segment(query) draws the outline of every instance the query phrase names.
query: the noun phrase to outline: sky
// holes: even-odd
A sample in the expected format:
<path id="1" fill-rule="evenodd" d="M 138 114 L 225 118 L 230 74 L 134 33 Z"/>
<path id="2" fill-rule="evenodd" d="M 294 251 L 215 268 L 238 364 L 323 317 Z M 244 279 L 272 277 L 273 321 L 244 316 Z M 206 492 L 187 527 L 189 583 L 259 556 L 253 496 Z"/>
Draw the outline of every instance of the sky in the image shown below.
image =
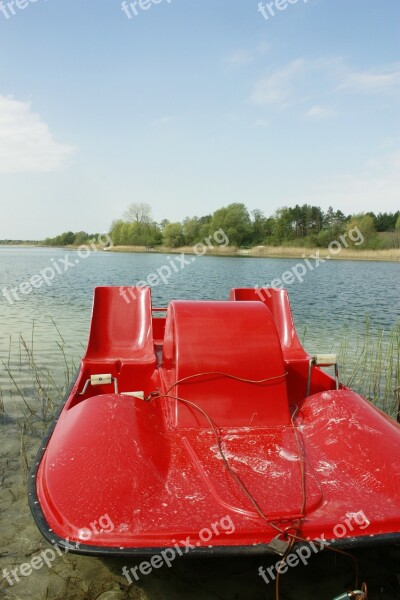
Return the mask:
<path id="1" fill-rule="evenodd" d="M 395 211 L 399 209 L 400 169 L 399 119 L 400 93 L 400 4 L 399 0 L 277 0 L 260 3 L 256 0 L 142 0 L 121 4 L 121 0 L 0 0 L 0 239 L 41 239 L 67 231 L 108 232 L 112 221 L 121 217 L 130 202 L 150 203 L 154 220 L 180 221 L 187 216 L 203 216 L 234 202 L 243 202 L 249 210 L 260 209 L 268 216 L 280 207 L 308 203 L 349 213 Z"/>

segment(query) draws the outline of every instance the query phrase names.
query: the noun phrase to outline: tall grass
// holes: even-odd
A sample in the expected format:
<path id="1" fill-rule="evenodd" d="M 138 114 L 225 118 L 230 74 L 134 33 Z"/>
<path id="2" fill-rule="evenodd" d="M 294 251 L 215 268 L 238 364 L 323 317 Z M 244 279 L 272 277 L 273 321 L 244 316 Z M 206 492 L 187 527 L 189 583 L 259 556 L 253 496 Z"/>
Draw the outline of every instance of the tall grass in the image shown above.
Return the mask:
<path id="1" fill-rule="evenodd" d="M 322 257 L 329 255 L 331 259 L 364 260 L 395 261 L 400 261 L 400 250 L 397 248 L 377 250 L 373 250 L 352 248 L 342 248 L 340 252 L 336 255 L 330 253 L 328 248 L 319 247 L 319 248 L 312 247 L 280 246 L 259 246 L 253 248 L 246 253 L 252 256 L 265 257 L 290 258 L 303 258 L 315 254 L 317 249 Z"/>
<path id="2" fill-rule="evenodd" d="M 21 336 L 19 337 L 17 351 L 10 340 L 7 359 L 2 361 L 4 372 L 8 377 L 9 386 L 7 390 L 3 380 L 3 389 L 0 388 L 0 419 L 10 422 L 19 430 L 20 440 L 20 459 L 23 476 L 27 479 L 30 460 L 29 456 L 35 444 L 34 440 L 42 437 L 54 415 L 57 407 L 61 403 L 71 378 L 71 372 L 74 368 L 73 361 L 68 361 L 65 351 L 65 342 L 57 326 L 53 322 L 59 338 L 56 342 L 59 352 L 59 358 L 64 370 L 62 374 L 55 378 L 50 369 L 40 364 L 40 355 L 34 344 L 35 327 L 33 323 L 31 336 L 29 341 Z"/>
<path id="3" fill-rule="evenodd" d="M 367 316 L 364 322 L 357 322 L 353 327 L 347 325 L 342 328 L 339 347 L 340 380 L 347 386 L 358 391 L 387 413 L 394 418 L 398 418 L 400 394 L 400 321 L 388 332 L 381 327 L 375 327 Z"/>
<path id="4" fill-rule="evenodd" d="M 59 369 L 56 376 L 48 366 L 43 366 L 39 352 L 35 347 L 34 339 L 35 327 L 33 323 L 31 336 L 29 341 L 20 335 L 18 341 L 17 352 L 10 338 L 7 358 L 2 361 L 3 372 L 7 375 L 10 386 L 7 390 L 3 380 L 3 390 L 0 386 L 0 416 L 6 412 L 6 406 L 10 403 L 14 406 L 17 418 L 31 417 L 46 424 L 53 416 L 56 408 L 63 398 L 66 390 L 70 384 L 72 375 L 76 372 L 76 367 L 73 361 L 67 357 L 65 350 L 65 341 L 55 323 L 53 322 L 58 338 L 55 343 L 59 351 L 59 362 L 63 369 Z"/>
<path id="5" fill-rule="evenodd" d="M 269 246 L 265 245 L 255 246 L 251 248 L 238 248 L 234 246 L 223 246 L 215 244 L 214 248 L 207 248 L 206 255 L 227 256 L 245 256 L 265 258 L 302 258 L 313 255 L 318 250 L 322 257 L 329 255 L 332 260 L 338 259 L 357 260 L 400 261 L 400 249 L 396 248 L 382 249 L 372 249 L 342 248 L 341 252 L 337 254 L 333 254 L 329 252 L 328 248 L 309 246 Z M 171 248 L 163 246 L 156 246 L 151 252 L 169 254 L 194 254 L 194 246 L 185 246 L 177 248 Z M 112 252 L 120 252 L 143 253 L 150 251 L 145 246 L 114 246 L 107 251 Z"/>

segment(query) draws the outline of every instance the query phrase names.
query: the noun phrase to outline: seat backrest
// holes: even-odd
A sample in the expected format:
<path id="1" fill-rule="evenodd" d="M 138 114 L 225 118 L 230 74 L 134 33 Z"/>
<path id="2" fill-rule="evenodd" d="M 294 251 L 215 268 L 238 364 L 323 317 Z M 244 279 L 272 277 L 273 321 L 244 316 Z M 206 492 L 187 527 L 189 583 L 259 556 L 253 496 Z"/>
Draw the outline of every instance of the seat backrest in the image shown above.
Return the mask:
<path id="1" fill-rule="evenodd" d="M 180 397 L 196 404 L 208 414 L 219 427 L 267 426 L 290 423 L 285 376 L 285 370 L 279 338 L 270 311 L 260 302 L 172 301 L 168 309 L 163 354 L 163 369 L 167 385 L 172 386 L 171 395 Z M 207 420 L 201 412 L 178 401 L 175 406 L 174 425 L 181 427 L 209 427 Z M 253 381 L 269 380 L 256 385 Z"/>
<path id="2" fill-rule="evenodd" d="M 152 325 L 151 291 L 149 287 L 123 287 L 99 287 L 95 289 L 90 332 L 88 345 L 85 357 L 88 361 L 97 360 L 101 361 L 116 360 L 129 361 L 141 363 L 155 362 Z"/>
<path id="3" fill-rule="evenodd" d="M 286 289 L 266 288 L 233 288 L 230 293 L 230 300 L 239 301 L 261 301 L 268 307 L 273 317 L 281 343 L 284 360 L 307 359 L 310 358 L 302 346 L 298 337 L 294 324 L 288 296 Z"/>

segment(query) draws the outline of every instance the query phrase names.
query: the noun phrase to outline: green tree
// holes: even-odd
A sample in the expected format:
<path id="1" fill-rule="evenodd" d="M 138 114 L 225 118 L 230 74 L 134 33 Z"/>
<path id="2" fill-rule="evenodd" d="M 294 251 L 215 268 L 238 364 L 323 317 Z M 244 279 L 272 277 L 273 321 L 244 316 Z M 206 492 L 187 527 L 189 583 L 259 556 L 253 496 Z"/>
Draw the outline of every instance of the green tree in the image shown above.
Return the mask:
<path id="1" fill-rule="evenodd" d="M 183 231 L 183 227 L 181 223 L 168 223 L 165 227 L 163 233 L 163 239 L 166 246 L 171 248 L 175 248 L 182 247 L 185 243 L 185 239 Z"/>
<path id="2" fill-rule="evenodd" d="M 200 233 L 201 225 L 197 216 L 192 218 L 186 218 L 183 222 L 183 231 L 186 243 L 191 245 L 196 243 L 200 241 Z"/>
<path id="3" fill-rule="evenodd" d="M 160 227 L 163 232 L 165 228 L 170 222 L 168 219 L 163 219 L 160 223 Z"/>
<path id="4" fill-rule="evenodd" d="M 253 221 L 252 224 L 252 244 L 260 244 L 264 242 L 267 236 L 267 220 L 264 215 L 264 213 L 260 210 L 256 209 L 251 212 Z"/>
<path id="5" fill-rule="evenodd" d="M 340 234 L 344 233 L 345 229 L 345 224 L 347 220 L 346 216 L 339 210 L 335 212 L 330 205 L 324 216 L 323 214 L 321 236 L 319 236 L 321 240 L 327 240 L 328 238 L 325 232 L 329 233 L 329 239 L 328 243 L 338 238 Z"/>
<path id="6" fill-rule="evenodd" d="M 375 220 L 376 224 L 376 228 L 378 232 L 394 231 L 396 227 L 397 220 L 400 215 L 400 211 L 393 213 L 380 213 L 377 215 Z"/>
<path id="7" fill-rule="evenodd" d="M 212 215 L 207 215 L 199 218 L 199 223 L 200 227 L 199 232 L 199 241 L 203 240 L 210 235 L 212 235 L 213 231 L 211 229 Z"/>
<path id="8" fill-rule="evenodd" d="M 111 238 L 114 245 L 117 246 L 122 244 L 122 241 L 121 232 L 123 224 L 124 224 L 122 220 L 117 220 L 112 223 L 109 235 L 110 235 Z"/>
<path id="9" fill-rule="evenodd" d="M 322 247 L 327 247 L 332 240 L 333 242 L 334 238 L 329 229 L 320 229 L 322 230 L 318 233 L 317 240 L 317 246 Z"/>
<path id="10" fill-rule="evenodd" d="M 372 242 L 376 239 L 376 229 L 374 219 L 371 215 L 362 213 L 357 215 L 353 215 L 348 222 L 346 228 L 347 232 L 357 227 L 361 233 L 364 239 L 363 243 L 364 247 L 376 245 Z M 349 243 L 355 245 L 350 241 L 349 239 Z"/>
<path id="11" fill-rule="evenodd" d="M 120 244 L 123 245 L 131 245 L 131 228 L 130 223 L 124 222 L 123 222 L 121 227 L 120 234 Z"/>
<path id="12" fill-rule="evenodd" d="M 76 234 L 71 231 L 70 231 L 62 233 L 59 237 L 58 235 L 56 239 L 58 243 L 56 244 L 59 245 L 64 246 L 69 245 L 73 245 L 75 240 L 75 235 Z"/>
<path id="13" fill-rule="evenodd" d="M 214 212 L 212 218 L 210 226 L 212 232 L 222 229 L 228 237 L 230 245 L 239 246 L 246 244 L 251 243 L 252 231 L 252 225 L 248 211 L 244 204 L 240 203 L 233 203 Z"/>
<path id="14" fill-rule="evenodd" d="M 88 233 L 84 231 L 81 231 L 75 234 L 74 244 L 78 246 L 80 246 L 86 244 L 89 239 L 89 235 Z"/>
<path id="15" fill-rule="evenodd" d="M 294 239 L 293 224 L 293 215 L 290 208 L 284 207 L 276 211 L 273 217 L 274 221 L 272 230 L 270 240 L 273 245 L 279 245 L 291 239 Z"/>

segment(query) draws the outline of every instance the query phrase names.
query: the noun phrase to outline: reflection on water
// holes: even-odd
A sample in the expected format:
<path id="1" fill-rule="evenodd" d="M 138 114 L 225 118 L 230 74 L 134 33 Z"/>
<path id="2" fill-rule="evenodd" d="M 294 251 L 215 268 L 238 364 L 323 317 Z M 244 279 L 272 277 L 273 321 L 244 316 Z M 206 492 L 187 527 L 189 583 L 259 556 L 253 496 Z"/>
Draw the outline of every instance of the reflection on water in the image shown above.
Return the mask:
<path id="1" fill-rule="evenodd" d="M 169 261 L 167 255 L 94 252 L 86 258 L 79 257 L 76 252 L 52 249 L 0 248 L 0 416 L 5 408 L 0 424 L 1 437 L 0 460 L 2 483 L 0 494 L 1 533 L 0 544 L 0 598 L 79 598 L 110 600 L 120 598 L 154 599 L 187 598 L 188 594 L 194 599 L 274 598 L 273 585 L 266 586 L 257 574 L 258 565 L 272 565 L 271 559 L 246 559 L 179 562 L 170 569 L 162 569 L 149 576 L 138 586 L 129 586 L 120 573 L 125 561 L 108 561 L 68 555 L 58 558 L 50 569 L 44 567 L 10 587 L 1 574 L 3 568 L 9 569 L 26 562 L 47 546 L 40 536 L 27 508 L 26 485 L 28 470 L 55 407 L 62 397 L 66 376 L 72 377 L 86 346 L 92 301 L 93 288 L 98 285 L 131 285 L 146 278 Z M 368 313 L 373 324 L 391 330 L 400 316 L 399 265 L 394 263 L 337 261 L 324 263 L 288 288 L 296 325 L 301 338 L 306 329 L 306 347 L 328 352 L 337 347 L 343 328 L 352 327 Z M 172 298 L 227 299 L 231 287 L 262 285 L 278 278 L 299 261 L 291 259 L 270 259 L 197 257 L 182 269 L 171 274 L 167 284 L 153 287 L 154 306 L 165 306 Z M 332 597 L 340 593 L 352 578 L 352 563 L 335 557 L 327 556 L 306 567 L 293 569 L 282 582 L 282 598 Z M 394 585 L 395 561 L 392 554 L 369 552 L 359 558 L 368 578 L 376 572 L 374 584 Z M 56 264 L 64 264 L 68 255 L 68 269 L 25 295 L 20 292 L 20 285 Z M 315 569 L 326 574 L 320 585 L 316 583 Z M 388 591 L 384 597 L 388 599 L 397 597 Z"/>

